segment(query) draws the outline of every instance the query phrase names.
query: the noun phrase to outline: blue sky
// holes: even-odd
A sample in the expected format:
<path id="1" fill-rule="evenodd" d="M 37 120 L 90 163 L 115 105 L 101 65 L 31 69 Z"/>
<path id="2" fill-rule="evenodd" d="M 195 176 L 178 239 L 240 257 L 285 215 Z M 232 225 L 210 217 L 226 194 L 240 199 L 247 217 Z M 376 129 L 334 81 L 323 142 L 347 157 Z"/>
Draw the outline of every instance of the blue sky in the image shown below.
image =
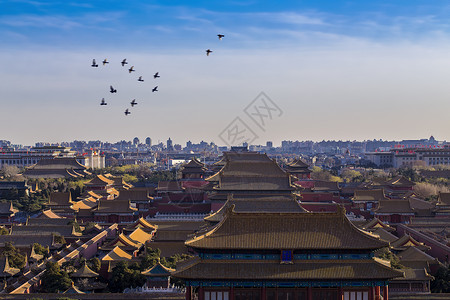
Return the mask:
<path id="1" fill-rule="evenodd" d="M 150 136 L 156 142 L 170 137 L 176 142 L 184 144 L 189 139 L 195 142 L 202 140 L 220 142 L 218 135 L 237 115 L 247 122 L 243 109 L 262 91 L 266 92 L 284 112 L 282 116 L 270 122 L 255 143 L 271 140 L 277 145 L 281 140 L 364 139 L 374 138 L 395 139 L 423 138 L 432 135 L 441 140 L 450 140 L 450 108 L 448 80 L 450 75 L 449 4 L 445 1 L 232 1 L 223 2 L 203 1 L 8 1 L 0 0 L 0 59 L 3 63 L 0 73 L 0 107 L 4 122 L 15 125 L 1 132 L 0 137 L 18 143 L 31 144 L 37 141 L 59 142 L 76 139 L 113 141 Z M 118 64 L 125 56 L 137 71 L 131 75 Z M 111 60 L 107 67 L 90 68 L 91 58 Z M 139 103 L 127 118 L 121 113 L 135 97 Z M 117 95 L 109 95 L 108 90 L 110 83 L 119 87 Z M 139 74 L 147 80 L 139 86 L 135 80 Z M 103 96 L 109 103 L 107 107 L 97 105 Z M 154 81 L 150 76 L 158 70 L 162 77 Z M 216 38 L 217 32 L 227 35 L 221 42 Z M 154 85 L 159 85 L 159 93 L 150 93 Z M 209 58 L 204 51 L 209 48 L 214 51 Z"/>

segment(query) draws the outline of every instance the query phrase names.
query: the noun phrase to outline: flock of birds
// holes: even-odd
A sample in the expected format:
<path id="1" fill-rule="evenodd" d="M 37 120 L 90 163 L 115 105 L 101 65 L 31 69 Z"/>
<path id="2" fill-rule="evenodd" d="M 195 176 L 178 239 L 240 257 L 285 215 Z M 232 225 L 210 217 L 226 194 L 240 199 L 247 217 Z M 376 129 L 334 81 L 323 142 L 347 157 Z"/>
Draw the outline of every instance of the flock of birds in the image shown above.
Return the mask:
<path id="1" fill-rule="evenodd" d="M 93 59 L 91 66 L 91 67 L 95 67 L 95 68 L 99 66 L 96 61 L 96 59 Z M 115 89 L 111 84 L 110 86 L 110 93 L 117 93 L 117 89 Z M 132 108 L 133 107 L 138 104 L 134 98 L 130 103 Z M 123 67 L 128 63 L 126 58 L 121 61 L 122 68 Z M 101 106 L 107 105 L 105 98 L 102 98 L 101 102 L 100 103 Z M 131 66 L 128 70 L 129 73 L 135 72 L 134 66 Z M 156 72 L 153 76 L 155 80 L 156 79 L 160 77 L 159 72 Z M 102 62 L 103 66 L 104 66 L 110 62 L 105 58 Z M 130 114 L 131 114 L 130 110 L 127 108 L 124 113 L 125 115 L 126 116 Z M 144 79 L 140 75 L 137 81 L 142 82 L 144 82 Z M 152 92 L 154 92 L 158 91 L 158 86 L 155 86 L 152 90 Z"/>
<path id="2" fill-rule="evenodd" d="M 96 59 L 93 59 L 91 66 L 95 68 L 99 67 L 99 66 L 96 61 Z M 117 89 L 115 89 L 111 84 L 110 86 L 110 93 L 117 93 Z M 133 107 L 138 104 L 134 98 L 130 103 L 131 107 Z M 126 58 L 121 61 L 122 68 L 123 67 L 128 63 Z M 102 106 L 107 105 L 105 98 L 102 98 L 100 104 Z M 110 63 L 109 62 L 106 58 L 102 61 L 103 66 L 104 66 Z M 129 73 L 135 72 L 134 66 L 131 66 L 128 70 Z M 160 78 L 159 72 L 156 72 L 153 76 L 154 79 Z M 129 109 L 127 108 L 124 112 L 125 116 L 127 116 L 131 113 Z M 219 40 L 221 40 L 226 36 L 222 34 L 217 34 Z M 209 56 L 213 51 L 209 49 L 206 50 L 206 55 Z M 137 80 L 137 81 L 142 82 L 144 82 L 144 79 L 140 75 Z M 158 86 L 155 86 L 152 90 L 152 92 L 157 92 L 158 90 Z"/>
<path id="3" fill-rule="evenodd" d="M 221 40 L 226 36 L 222 34 L 217 34 L 219 40 Z M 209 49 L 206 50 L 206 55 L 209 56 L 213 51 Z"/>

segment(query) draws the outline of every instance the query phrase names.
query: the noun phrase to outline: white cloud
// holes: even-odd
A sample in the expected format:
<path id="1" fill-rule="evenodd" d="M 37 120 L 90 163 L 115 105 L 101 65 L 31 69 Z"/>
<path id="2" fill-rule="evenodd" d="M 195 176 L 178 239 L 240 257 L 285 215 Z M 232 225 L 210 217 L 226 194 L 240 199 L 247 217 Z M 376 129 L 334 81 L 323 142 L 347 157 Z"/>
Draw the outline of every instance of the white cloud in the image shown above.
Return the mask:
<path id="1" fill-rule="evenodd" d="M 57 28 L 70 29 L 76 27 L 80 27 L 83 25 L 79 22 L 77 22 L 70 18 L 62 16 L 49 16 L 27 15 L 21 15 L 17 16 L 5 16 L 0 18 L 0 23 L 8 26 L 17 27 L 44 27 Z"/>
<path id="2" fill-rule="evenodd" d="M 295 25 L 327 25 L 325 21 L 321 18 L 317 17 L 316 14 L 301 13 L 293 12 L 265 12 L 261 13 L 244 13 L 245 17 L 250 18 L 259 18 L 266 21 L 271 22 L 283 23 Z"/>
<path id="3" fill-rule="evenodd" d="M 30 14 L 11 16 L 4 16 L 0 17 L 0 24 L 2 24 L 13 27 L 49 28 L 54 28 L 66 30 L 70 30 L 76 28 L 80 28 L 84 27 L 87 28 L 101 24 L 113 22 L 117 21 L 126 14 L 122 12 L 111 12 L 107 13 L 99 14 L 90 13 L 84 14 L 77 17 L 71 17 L 63 15 L 36 15 Z"/>

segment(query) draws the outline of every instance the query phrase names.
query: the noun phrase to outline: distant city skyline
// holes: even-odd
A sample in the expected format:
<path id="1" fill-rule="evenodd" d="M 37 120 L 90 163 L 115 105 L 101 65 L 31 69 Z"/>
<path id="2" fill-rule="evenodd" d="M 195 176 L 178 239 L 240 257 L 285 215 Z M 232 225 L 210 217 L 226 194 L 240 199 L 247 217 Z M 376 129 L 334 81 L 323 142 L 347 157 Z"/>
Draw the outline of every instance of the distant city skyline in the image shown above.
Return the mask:
<path id="1" fill-rule="evenodd" d="M 170 137 L 176 143 L 211 141 L 219 145 L 223 144 L 219 135 L 236 117 L 240 117 L 257 135 L 254 145 L 270 141 L 279 146 L 283 140 L 356 140 L 375 139 L 394 140 L 427 138 L 432 135 L 439 140 L 450 140 L 450 103 L 448 82 L 450 78 L 450 24 L 448 20 L 449 4 L 402 0 L 391 3 L 348 1 L 306 1 L 291 3 L 274 3 L 259 1 L 220 3 L 201 1 L 187 4 L 181 1 L 128 1 L 124 3 L 96 2 L 20 1 L 3 0 L 0 16 L 2 48 L 0 52 L 0 107 L 2 122 L 1 138 L 29 146 L 40 141 L 54 143 L 72 140 L 98 140 L 114 142 L 124 138 L 129 139 L 151 137 L 154 144 Z M 273 120 L 262 130 L 245 115 L 244 109 L 263 90 L 283 111 L 282 116 Z M 110 84 L 118 90 L 117 94 L 108 93 Z M 139 104 L 131 109 L 129 102 L 134 98 Z M 119 64 L 125 57 L 129 63 L 125 68 Z M 90 67 L 94 57 L 100 67 Z M 130 108 L 131 115 L 125 117 L 123 111 Z M 109 64 L 102 66 L 101 60 L 108 58 Z M 99 106 L 103 97 L 109 105 Z M 126 70 L 133 65 L 136 71 L 131 73 Z M 220 41 L 216 36 L 220 33 L 226 36 Z M 159 72 L 160 78 L 153 79 L 154 72 Z M 214 50 L 206 57 L 205 49 Z M 150 92 L 157 84 L 158 92 Z M 142 75 L 145 82 L 136 81 Z"/>
<path id="2" fill-rule="evenodd" d="M 58 145 L 69 144 L 75 142 L 84 142 L 88 143 L 93 142 L 97 142 L 114 144 L 116 143 L 125 142 L 136 145 L 136 138 L 139 140 L 139 144 L 146 145 L 148 138 L 151 138 L 152 147 L 161 144 L 166 146 L 169 139 L 172 145 L 180 145 L 184 148 L 191 144 L 197 145 L 201 143 L 205 143 L 209 144 L 215 142 L 204 139 L 197 141 L 188 139 L 184 142 L 173 140 L 170 136 L 165 140 L 155 140 L 151 137 L 137 137 L 136 136 L 128 139 L 122 138 L 113 141 L 97 140 L 84 140 L 82 139 L 53 142 L 45 141 L 41 140 L 33 143 L 26 144 L 18 143 L 13 140 L 7 140 L 0 138 L 0 146 L 2 145 L 2 141 L 6 141 L 11 143 L 11 145 L 21 145 L 25 147 L 33 147 L 38 146 L 41 144 Z M 397 143 L 405 142 L 409 144 L 413 141 L 423 141 L 427 142 L 431 141 L 433 144 L 440 143 L 450 144 L 450 141 L 442 140 L 431 136 L 426 138 L 408 139 L 389 140 L 385 139 L 372 139 L 360 140 L 352 139 L 334 140 L 330 139 L 316 140 L 309 140 L 289 139 L 281 140 L 280 143 L 275 143 L 270 140 L 264 141 L 260 143 L 256 142 L 248 144 L 254 146 L 267 146 L 267 142 L 274 147 L 281 147 L 283 142 L 301 143 L 314 142 L 312 143 L 329 142 L 356 142 L 356 143 L 377 141 L 388 142 L 399 142 Z M 215 143 L 215 145 L 221 147 L 230 145 L 219 144 L 221 143 Z"/>

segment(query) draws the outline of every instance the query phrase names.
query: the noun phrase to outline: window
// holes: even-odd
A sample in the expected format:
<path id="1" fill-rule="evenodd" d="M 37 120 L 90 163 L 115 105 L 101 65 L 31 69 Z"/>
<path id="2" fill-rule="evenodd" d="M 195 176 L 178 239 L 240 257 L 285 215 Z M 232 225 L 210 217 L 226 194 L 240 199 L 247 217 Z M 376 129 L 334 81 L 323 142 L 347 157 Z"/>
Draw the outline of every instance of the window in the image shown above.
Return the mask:
<path id="1" fill-rule="evenodd" d="M 204 294 L 204 299 L 207 300 L 229 300 L 229 292 L 227 291 L 205 291 Z"/>
<path id="2" fill-rule="evenodd" d="M 345 291 L 344 294 L 344 300 L 366 300 L 370 299 L 367 297 L 369 296 L 368 291 Z"/>
<path id="3" fill-rule="evenodd" d="M 417 291 L 418 289 L 419 291 L 423 290 L 424 286 L 423 283 L 411 283 L 411 287 L 412 289 Z"/>

